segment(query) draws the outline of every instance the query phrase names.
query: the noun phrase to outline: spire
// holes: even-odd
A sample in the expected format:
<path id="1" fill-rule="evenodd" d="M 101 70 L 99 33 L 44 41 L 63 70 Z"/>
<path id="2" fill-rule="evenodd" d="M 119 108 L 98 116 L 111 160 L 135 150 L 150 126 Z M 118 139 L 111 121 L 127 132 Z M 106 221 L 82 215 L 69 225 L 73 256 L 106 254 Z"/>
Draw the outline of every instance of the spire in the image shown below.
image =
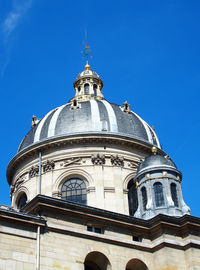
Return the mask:
<path id="1" fill-rule="evenodd" d="M 95 71 L 92 71 L 90 66 L 88 62 L 88 58 L 92 56 L 90 55 L 91 51 L 90 46 L 87 45 L 87 40 L 86 38 L 84 49 L 82 52 L 85 59 L 86 59 L 86 63 L 84 69 L 85 70 L 80 73 L 79 73 L 75 81 L 74 82 L 74 86 L 76 93 L 75 97 L 70 101 L 72 101 L 76 99 L 78 101 L 86 101 L 91 99 L 95 99 L 99 100 L 103 99 L 102 91 L 103 83 L 103 82 L 99 76 Z"/>
<path id="2" fill-rule="evenodd" d="M 97 99 L 98 100 L 103 99 L 102 91 L 103 83 L 103 82 L 99 76 L 95 71 L 92 71 L 90 66 L 88 62 L 89 56 L 91 59 L 91 51 L 90 46 L 87 45 L 87 31 L 85 31 L 85 37 L 84 48 L 82 52 L 84 59 L 85 57 L 86 63 L 84 69 L 85 70 L 80 73 L 79 73 L 75 81 L 74 82 L 74 86 L 76 93 L 75 97 L 71 100 L 73 103 L 73 100 L 80 101 L 85 101 L 93 99 Z M 73 107 L 77 107 L 75 106 L 73 105 Z"/>
<path id="3" fill-rule="evenodd" d="M 85 31 L 85 38 L 84 45 L 85 43 L 83 51 L 80 52 L 83 54 L 83 58 L 87 59 L 86 60 L 85 70 L 90 70 L 90 65 L 88 63 L 88 59 L 91 58 L 92 58 L 91 51 L 90 45 L 89 47 L 87 44 L 87 28 Z"/>

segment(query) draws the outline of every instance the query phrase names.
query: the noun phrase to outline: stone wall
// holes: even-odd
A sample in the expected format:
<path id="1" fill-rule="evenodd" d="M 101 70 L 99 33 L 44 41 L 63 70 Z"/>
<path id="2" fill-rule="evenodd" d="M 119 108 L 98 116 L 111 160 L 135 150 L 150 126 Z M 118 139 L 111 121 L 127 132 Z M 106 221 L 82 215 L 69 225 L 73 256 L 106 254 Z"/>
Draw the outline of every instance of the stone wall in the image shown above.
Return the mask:
<path id="1" fill-rule="evenodd" d="M 200 269 L 200 252 L 196 249 L 190 249 L 186 251 L 170 248 L 164 248 L 153 253 L 119 245 L 108 244 L 102 241 L 97 241 L 80 237 L 76 237 L 69 234 L 65 234 L 53 232 L 47 232 L 41 235 L 41 269 L 48 270 L 58 269 L 73 270 L 84 270 L 84 262 L 87 255 L 92 252 L 97 251 L 105 255 L 109 260 L 111 267 L 110 269 L 126 269 L 126 265 L 129 260 L 136 258 L 140 260 L 146 264 L 149 270 L 196 270 Z M 20 235 L 15 231 L 16 235 L 9 233 L 1 233 L 0 238 L 1 249 L 0 268 L 2 270 L 27 270 L 36 269 L 36 240 L 33 234 L 30 234 L 30 238 L 22 234 Z"/>
<path id="2" fill-rule="evenodd" d="M 87 255 L 95 253 L 102 254 L 107 258 L 110 265 L 104 269 L 111 270 L 117 269 L 125 270 L 128 262 L 133 259 L 137 259 L 144 263 L 148 268 L 148 270 L 200 270 L 200 251 L 199 246 L 200 242 L 198 236 L 189 236 L 186 238 L 177 237 L 174 235 L 163 234 L 154 240 L 144 239 L 140 242 L 133 240 L 130 233 L 119 229 L 118 233 L 112 228 L 106 228 L 103 234 L 87 231 L 87 224 L 81 224 L 81 222 L 72 218 L 71 220 L 66 217 L 61 218 L 47 217 L 45 213 L 46 225 L 41 228 L 40 243 L 40 270 L 58 270 L 62 269 L 69 270 L 84 270 L 84 263 Z M 1 222 L 0 229 L 0 270 L 29 270 L 36 269 L 37 241 L 37 226 L 32 226 L 31 223 L 27 224 L 22 224 L 19 219 L 17 223 L 8 220 Z M 189 242 L 197 243 L 198 248 L 190 247 L 186 247 Z M 136 270 L 139 268 L 131 268 Z"/>

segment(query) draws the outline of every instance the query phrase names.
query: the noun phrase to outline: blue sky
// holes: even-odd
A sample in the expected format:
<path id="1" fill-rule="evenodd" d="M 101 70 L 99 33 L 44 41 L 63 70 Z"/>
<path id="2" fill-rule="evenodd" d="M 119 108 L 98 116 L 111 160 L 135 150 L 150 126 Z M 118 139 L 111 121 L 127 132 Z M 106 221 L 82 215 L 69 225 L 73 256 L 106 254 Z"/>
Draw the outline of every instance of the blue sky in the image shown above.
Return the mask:
<path id="1" fill-rule="evenodd" d="M 15 154 L 20 142 L 30 128 L 32 115 L 42 118 L 49 110 L 65 103 L 74 95 L 73 82 L 79 72 L 83 70 L 84 64 L 81 53 L 83 48 L 84 32 L 87 27 L 88 42 L 92 49 L 93 57 L 90 61 L 92 69 L 99 73 L 104 82 L 103 92 L 106 99 L 121 105 L 126 99 L 131 105 L 131 109 L 137 113 L 151 125 L 154 125 L 164 150 L 170 155 L 183 174 L 182 188 L 185 201 L 191 208 L 193 215 L 200 216 L 199 209 L 199 193 L 200 185 L 199 162 L 200 146 L 199 142 L 200 122 L 200 56 L 199 52 L 200 44 L 200 1 L 169 0 L 165 1 L 156 0 L 148 1 L 123 0 L 117 1 L 102 1 L 32 0 L 1 0 L 0 5 L 0 92 L 1 134 L 0 187 L 2 204 L 10 204 L 9 189 L 6 179 L 6 168 L 9 161 Z"/>

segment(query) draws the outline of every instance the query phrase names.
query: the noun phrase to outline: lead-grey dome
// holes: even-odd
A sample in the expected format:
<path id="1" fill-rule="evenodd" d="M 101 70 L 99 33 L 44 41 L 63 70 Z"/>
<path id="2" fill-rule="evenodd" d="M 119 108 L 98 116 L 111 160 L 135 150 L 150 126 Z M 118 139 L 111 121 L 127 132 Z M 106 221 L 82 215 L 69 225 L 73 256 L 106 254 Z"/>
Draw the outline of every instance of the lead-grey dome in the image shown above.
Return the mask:
<path id="1" fill-rule="evenodd" d="M 169 156 L 166 155 L 166 156 L 159 154 L 154 153 L 154 154 L 151 155 L 145 158 L 141 163 L 138 168 L 137 175 L 137 177 L 145 173 L 147 173 L 151 171 L 165 170 L 169 170 L 179 172 L 176 166 Z"/>
<path id="2" fill-rule="evenodd" d="M 18 152 L 29 146 L 34 145 L 42 141 L 48 140 L 52 138 L 56 138 L 78 134 L 90 134 L 94 133 L 103 134 L 108 134 L 120 136 L 125 136 L 152 144 L 160 148 L 160 145 L 157 137 L 153 129 L 135 113 L 131 111 L 127 112 L 123 110 L 123 108 L 118 105 L 109 102 L 104 99 L 101 100 L 91 99 L 87 101 L 78 102 L 78 105 L 76 109 L 72 109 L 72 102 L 66 104 L 54 109 L 45 115 L 30 131 L 24 138 L 19 147 Z"/>

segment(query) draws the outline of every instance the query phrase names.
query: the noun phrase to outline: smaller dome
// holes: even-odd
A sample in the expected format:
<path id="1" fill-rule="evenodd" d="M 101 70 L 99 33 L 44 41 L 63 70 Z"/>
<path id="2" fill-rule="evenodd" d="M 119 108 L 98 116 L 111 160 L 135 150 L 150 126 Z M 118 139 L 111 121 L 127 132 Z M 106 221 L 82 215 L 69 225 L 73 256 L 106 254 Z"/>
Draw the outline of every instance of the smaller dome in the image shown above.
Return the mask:
<path id="1" fill-rule="evenodd" d="M 96 72 L 91 70 L 87 60 L 85 67 L 84 71 L 83 71 L 80 73 L 78 75 L 73 85 L 75 89 L 76 93 L 74 98 L 69 101 L 77 100 L 74 102 L 79 101 L 88 101 L 92 99 L 99 100 L 103 99 L 102 89 L 103 85 L 103 82 L 99 76 Z"/>
<path id="2" fill-rule="evenodd" d="M 80 79 L 84 77 L 92 76 L 97 78 L 98 80 L 99 76 L 96 72 L 89 69 L 86 69 L 87 65 L 86 64 L 85 70 L 78 74 L 77 79 Z"/>
<path id="3" fill-rule="evenodd" d="M 87 60 L 87 62 L 85 66 L 85 70 L 78 74 L 78 75 L 75 81 L 74 82 L 74 88 L 79 84 L 80 80 L 91 79 L 93 79 L 97 81 L 100 85 L 100 90 L 103 86 L 103 82 L 100 77 L 96 72 L 91 70 L 90 67 Z"/>
<path id="4" fill-rule="evenodd" d="M 141 175 L 142 174 L 152 171 L 163 170 L 169 170 L 174 171 L 180 173 L 174 163 L 168 155 L 164 156 L 165 155 L 158 154 L 154 152 L 154 153 L 144 159 L 139 166 L 137 173 L 137 177 Z"/>

